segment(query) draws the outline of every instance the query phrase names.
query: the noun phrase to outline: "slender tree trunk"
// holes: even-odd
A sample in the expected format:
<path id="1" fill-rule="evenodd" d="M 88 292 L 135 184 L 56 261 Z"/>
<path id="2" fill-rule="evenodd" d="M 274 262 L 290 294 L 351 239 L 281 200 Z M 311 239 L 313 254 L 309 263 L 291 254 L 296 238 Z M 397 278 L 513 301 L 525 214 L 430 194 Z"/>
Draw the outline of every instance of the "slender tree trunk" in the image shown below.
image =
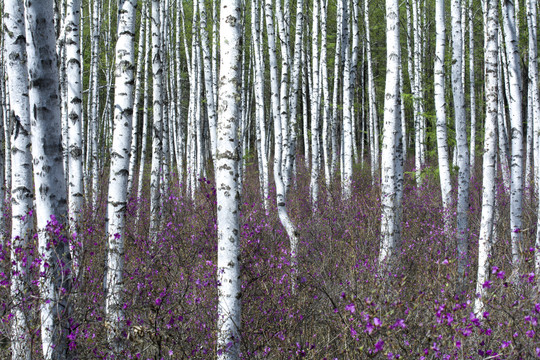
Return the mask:
<path id="1" fill-rule="evenodd" d="M 288 214 L 285 189 L 283 181 L 282 166 L 282 146 L 283 136 L 281 130 L 281 122 L 280 101 L 278 81 L 274 25 L 272 9 L 272 0 L 265 0 L 265 11 L 267 30 L 270 69 L 271 99 L 272 113 L 274 124 L 274 162 L 273 167 L 276 190 L 276 199 L 279 219 L 286 231 L 289 238 L 291 251 L 292 275 L 292 286 L 294 291 L 296 273 L 297 269 L 296 256 L 297 256 L 298 236 L 296 230 Z"/>
<path id="2" fill-rule="evenodd" d="M 31 240 L 31 232 L 33 228 L 33 218 L 27 215 L 32 208 L 33 193 L 32 182 L 32 158 L 30 150 L 30 111 L 28 97 L 28 72 L 26 60 L 26 41 L 19 41 L 26 38 L 25 31 L 24 4 L 17 0 L 9 0 L 4 3 L 5 49 L 6 57 L 5 68 L 8 75 L 7 84 L 10 88 L 11 100 L 11 111 L 9 115 L 14 123 L 15 128 L 12 134 L 11 149 L 13 170 L 12 175 L 11 206 L 12 215 L 11 228 L 11 261 L 12 265 L 11 278 L 11 298 L 14 304 L 19 304 L 13 308 L 13 316 L 11 324 L 11 348 L 13 360 L 31 360 L 31 353 L 28 314 L 24 305 L 29 278 L 29 264 L 26 260 L 27 252 L 27 247 Z M 3 204 L 3 193 L 0 200 Z M 3 205 L 0 209 L 3 215 Z M 5 243 L 1 242 L 4 250 Z"/>
<path id="3" fill-rule="evenodd" d="M 204 76 L 206 96 L 206 106 L 210 131 L 211 151 L 214 165 L 216 162 L 215 155 L 216 153 L 216 106 L 214 101 L 213 86 L 214 83 L 210 51 L 208 43 L 209 42 L 206 27 L 207 22 L 206 9 L 204 0 L 198 0 L 199 2 L 200 27 L 201 47 L 203 55 Z"/>
<path id="4" fill-rule="evenodd" d="M 402 169 L 400 161 L 402 161 L 401 146 L 401 124 L 399 82 L 400 49 L 399 28 L 399 7 L 398 0 L 386 0 L 387 65 L 385 92 L 385 104 L 381 172 L 381 208 L 382 212 L 381 225 L 381 244 L 379 258 L 379 265 L 384 266 L 390 262 L 396 260 L 399 255 L 401 245 L 400 232 L 401 209 L 400 190 L 400 179 L 402 182 Z"/>
<path id="5" fill-rule="evenodd" d="M 475 82 L 475 73 L 474 62 L 475 54 L 474 39 L 473 16 L 473 6 L 472 1 L 474 0 L 469 0 L 468 12 L 469 32 L 469 71 L 470 93 L 470 104 L 471 128 L 470 137 L 471 141 L 470 146 L 470 170 L 474 173 L 475 162 L 476 136 L 476 105 Z"/>
<path id="6" fill-rule="evenodd" d="M 142 85 L 143 69 L 145 69 L 144 57 L 147 52 L 145 48 L 146 40 L 146 32 L 150 25 L 147 16 L 147 2 L 143 1 L 142 13 L 139 34 L 139 40 L 137 56 L 137 64 L 135 76 L 135 88 L 132 124 L 131 144 L 129 166 L 129 172 L 127 188 L 127 196 L 128 200 L 132 196 L 132 192 L 135 175 L 138 156 L 138 142 L 139 134 L 138 130 L 139 116 L 139 110 L 141 103 L 141 89 L 144 85 L 143 83 Z M 141 181 L 139 178 L 139 186 L 141 185 Z"/>
<path id="7" fill-rule="evenodd" d="M 42 259 L 40 271 L 48 275 L 41 278 L 39 285 L 41 300 L 40 310 L 41 320 L 41 334 L 43 353 L 45 360 L 68 359 L 73 358 L 68 346 L 68 335 L 70 331 L 69 319 L 71 315 L 71 307 L 68 301 L 68 296 L 71 290 L 71 259 L 67 240 L 59 240 L 54 234 L 53 229 L 61 229 L 67 216 L 67 195 L 62 156 L 61 123 L 60 105 L 58 93 L 58 72 L 55 48 L 55 32 L 53 20 L 53 0 L 45 0 L 38 2 L 25 0 L 29 87 L 29 103 L 31 109 L 35 109 L 31 114 L 32 153 L 33 157 L 35 189 L 41 189 L 36 199 L 36 209 L 38 228 L 38 252 Z"/>
<path id="8" fill-rule="evenodd" d="M 238 359 L 240 354 L 241 300 L 241 280 L 239 256 L 240 252 L 239 222 L 238 213 L 239 200 L 237 167 L 238 157 L 237 120 L 240 114 L 239 101 L 241 94 L 241 84 L 240 73 L 241 69 L 242 37 L 240 23 L 241 9 L 240 0 L 234 0 L 227 2 L 222 2 L 220 18 L 220 60 L 218 108 L 218 139 L 216 172 L 218 242 L 218 338 L 217 342 L 218 354 L 220 360 Z"/>
<path id="9" fill-rule="evenodd" d="M 461 279 L 464 280 L 466 265 L 468 261 L 468 235 L 469 185 L 470 170 L 469 165 L 469 158 L 467 142 L 466 116 L 465 107 L 464 86 L 461 75 L 462 63 L 461 44 L 463 38 L 461 28 L 461 0 L 452 0 L 451 7 L 453 49 L 452 54 L 452 91 L 453 95 L 456 133 L 457 143 L 457 164 L 459 169 L 458 178 L 457 228 L 458 244 L 458 272 Z"/>
<path id="10" fill-rule="evenodd" d="M 366 32 L 366 51 L 367 61 L 368 83 L 369 117 L 371 133 L 370 145 L 371 157 L 371 169 L 372 181 L 374 182 L 377 176 L 377 173 L 379 169 L 379 132 L 376 105 L 376 100 L 374 78 L 372 60 L 371 42 L 369 12 L 368 0 L 364 0 L 364 11 L 365 29 L 369 29 Z"/>
<path id="11" fill-rule="evenodd" d="M 495 184 L 497 137 L 498 89 L 497 77 L 498 73 L 497 64 L 498 41 L 497 0 L 486 0 L 488 4 L 486 30 L 487 40 L 485 62 L 486 86 L 486 113 L 483 167 L 482 213 L 479 238 L 478 273 L 476 287 L 477 296 L 475 300 L 474 311 L 478 315 L 482 313 L 484 308 L 484 300 L 488 287 L 486 283 L 489 279 L 489 271 L 491 251 L 493 240 L 494 210 L 495 200 Z"/>
<path id="12" fill-rule="evenodd" d="M 444 70 L 445 48 L 445 13 L 444 0 L 437 0 L 435 9 L 436 27 L 436 49 L 434 69 L 434 89 L 435 107 L 437 119 L 437 143 L 442 201 L 445 212 L 445 217 L 449 219 L 449 211 L 451 204 L 451 192 L 452 188 L 451 184 L 447 138 L 446 110 L 445 93 L 445 79 Z M 447 224 L 446 229 L 450 229 Z M 449 221 L 448 219 L 445 224 Z"/>
<path id="13" fill-rule="evenodd" d="M 310 96 L 311 94 L 311 136 L 312 140 L 311 145 L 311 167 L 310 196 L 313 208 L 317 209 L 319 186 L 318 182 L 319 178 L 319 121 L 320 108 L 319 79 L 319 49 L 318 45 L 319 21 L 320 16 L 319 11 L 319 2 L 315 0 L 313 4 L 312 33 L 312 80 Z"/>
<path id="14" fill-rule="evenodd" d="M 146 34 L 144 54 L 144 71 L 143 69 L 144 76 L 143 87 L 144 85 L 143 106 L 143 119 L 141 142 L 141 150 L 139 171 L 138 178 L 137 199 L 141 201 L 144 182 L 144 175 L 146 166 L 147 152 L 147 139 L 149 111 L 149 86 L 150 88 L 149 79 L 149 59 L 152 37 L 150 19 L 150 9 L 148 6 L 145 13 L 143 12 L 144 16 L 148 18 L 146 26 Z M 137 218 L 139 221 L 140 217 L 142 204 L 140 202 L 137 211 Z"/>
<path id="15" fill-rule="evenodd" d="M 352 101 L 351 96 L 354 90 L 351 87 L 351 51 L 349 41 L 349 14 L 348 3 L 343 8 L 342 18 L 343 20 L 343 30 L 342 45 L 344 53 L 343 85 L 343 121 L 342 125 L 343 139 L 343 162 L 342 195 L 343 199 L 349 199 L 352 194 L 352 164 L 353 160 L 352 145 L 353 140 L 352 127 Z"/>
<path id="16" fill-rule="evenodd" d="M 111 167 L 109 181 L 109 186 L 107 214 L 108 249 L 107 260 L 108 268 L 106 274 L 107 291 L 105 309 L 107 321 L 110 327 L 107 339 L 112 346 L 113 353 L 118 356 L 123 349 L 124 312 L 122 299 L 123 285 L 124 251 L 125 227 L 127 203 L 127 186 L 129 170 L 129 161 L 131 149 L 131 133 L 133 108 L 134 66 L 134 52 L 135 23 L 137 0 L 123 0 L 119 2 L 118 37 L 116 45 L 115 85 L 114 104 L 114 118 L 115 122 L 111 155 Z"/>
<path id="17" fill-rule="evenodd" d="M 161 35 L 160 0 L 152 0 L 152 8 L 151 19 L 152 25 L 151 29 L 152 33 L 152 63 L 153 85 L 153 115 L 152 138 L 152 151 L 151 188 L 150 231 L 150 236 L 153 240 L 157 240 L 157 236 L 161 213 L 160 175 L 162 154 L 162 81 L 163 71 L 162 67 L 161 50 Z"/>
<path id="18" fill-rule="evenodd" d="M 504 36 L 508 63 L 509 85 L 509 110 L 511 121 L 511 162 L 510 219 L 512 250 L 512 259 L 514 266 L 514 270 L 517 271 L 521 260 L 522 244 L 521 246 L 522 238 L 521 232 L 522 224 L 522 206 L 523 184 L 523 139 L 522 122 L 521 73 L 520 60 L 513 2 L 509 0 L 503 0 L 502 8 L 503 16 Z"/>

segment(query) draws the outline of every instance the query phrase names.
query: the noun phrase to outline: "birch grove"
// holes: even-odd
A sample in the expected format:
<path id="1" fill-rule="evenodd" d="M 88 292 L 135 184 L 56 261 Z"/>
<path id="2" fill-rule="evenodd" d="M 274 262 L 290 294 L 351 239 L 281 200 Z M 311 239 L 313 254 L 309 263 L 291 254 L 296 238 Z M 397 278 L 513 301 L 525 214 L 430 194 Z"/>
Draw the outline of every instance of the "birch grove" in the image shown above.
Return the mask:
<path id="1" fill-rule="evenodd" d="M 5 1 L 0 4 L 0 180 L 0 319 L 0 359 L 155 358 L 393 358 L 436 357 L 531 358 L 537 355 L 538 278 L 540 274 L 540 223 L 538 193 L 540 178 L 540 97 L 538 89 L 537 2 L 499 0 L 385 0 L 384 4 L 366 0 L 195 0 Z M 430 340 L 413 322 L 427 325 L 439 338 Z M 515 318 L 525 322 L 517 333 Z"/>

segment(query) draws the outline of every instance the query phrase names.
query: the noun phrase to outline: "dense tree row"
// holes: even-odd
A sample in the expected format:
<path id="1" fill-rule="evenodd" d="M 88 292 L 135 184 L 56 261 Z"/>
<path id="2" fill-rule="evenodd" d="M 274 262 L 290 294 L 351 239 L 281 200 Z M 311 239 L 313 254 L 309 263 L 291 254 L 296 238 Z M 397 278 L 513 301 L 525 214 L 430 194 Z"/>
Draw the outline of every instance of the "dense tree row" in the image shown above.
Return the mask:
<path id="1" fill-rule="evenodd" d="M 435 163 L 438 168 L 442 203 L 446 212 L 445 229 L 455 228 L 459 275 L 464 280 L 470 258 L 469 180 L 481 163 L 484 178 L 475 312 L 481 314 L 495 235 L 495 179 L 499 171 L 510 195 L 510 227 L 511 255 L 515 279 L 523 260 L 523 202 L 536 200 L 540 176 L 539 107 L 537 49 L 537 1 L 518 3 L 505 0 L 461 1 L 386 0 L 386 6 L 366 0 L 308 0 L 200 1 L 164 0 L 27 1 L 5 0 L 2 5 L 1 116 L 3 146 L 0 153 L 1 198 L 10 201 L 11 230 L 2 222 L 2 247 L 11 249 L 11 298 L 23 299 L 29 279 L 28 261 L 17 254 L 32 246 L 33 212 L 37 212 L 37 256 L 41 257 L 40 303 L 42 348 L 44 359 L 74 358 L 68 346 L 69 293 L 85 249 L 79 245 L 83 209 L 98 208 L 100 196 L 107 198 L 106 232 L 108 236 L 104 302 L 112 354 L 124 351 L 124 317 L 122 305 L 126 213 L 130 199 L 142 199 L 144 186 L 149 186 L 149 241 L 155 242 L 164 225 L 162 208 L 172 185 L 180 184 L 181 195 L 196 201 L 202 177 L 215 179 L 217 194 L 218 262 L 218 352 L 223 359 L 239 358 L 240 284 L 238 203 L 242 193 L 248 161 L 257 162 L 260 198 L 268 215 L 275 207 L 289 240 L 294 288 L 298 274 L 299 231 L 289 212 L 288 197 L 295 187 L 298 166 L 306 166 L 310 173 L 309 197 L 314 215 L 332 187 L 339 187 L 344 201 L 351 199 L 357 171 L 368 165 L 373 186 L 380 186 L 381 215 L 379 264 L 381 275 L 400 261 L 404 168 L 410 163 L 418 186 Z M 12 359 L 32 358 L 25 336 L 27 313 L 16 307 L 11 322 Z M 536 256 L 536 274 L 540 277 L 540 256 Z M 535 184 L 529 195 L 523 192 L 528 183 Z M 57 238 L 66 228 L 70 236 Z M 274 190 L 276 203 L 269 203 Z M 540 247 L 540 226 L 536 245 Z"/>

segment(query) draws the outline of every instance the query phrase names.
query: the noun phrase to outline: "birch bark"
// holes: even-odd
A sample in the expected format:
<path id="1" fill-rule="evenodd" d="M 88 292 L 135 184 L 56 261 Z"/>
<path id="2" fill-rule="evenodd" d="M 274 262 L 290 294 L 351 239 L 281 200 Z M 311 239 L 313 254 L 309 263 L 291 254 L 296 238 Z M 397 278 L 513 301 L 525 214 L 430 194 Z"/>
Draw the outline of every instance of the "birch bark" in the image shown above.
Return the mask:
<path id="1" fill-rule="evenodd" d="M 51 230 L 64 228 L 62 223 L 67 216 L 67 196 L 62 153 L 60 101 L 58 94 L 58 72 L 55 48 L 55 32 L 53 20 L 53 0 L 45 0 L 38 2 L 26 0 L 25 4 L 26 16 L 26 32 L 28 61 L 29 99 L 30 109 L 35 109 L 31 113 L 31 137 L 35 188 L 41 190 L 36 198 L 36 209 L 38 228 L 38 251 L 43 260 L 40 266 L 40 271 L 47 274 L 39 283 L 40 296 L 42 301 L 40 305 L 41 333 L 43 355 L 46 360 L 69 359 L 73 356 L 68 347 L 69 321 L 71 309 L 68 297 L 71 290 L 71 259 L 67 239 L 58 239 Z"/>
<path id="2" fill-rule="evenodd" d="M 233 0 L 221 3 L 220 22 L 220 58 L 218 112 L 216 181 L 217 195 L 218 255 L 218 339 L 217 343 L 218 359 L 223 360 L 238 359 L 240 354 L 241 300 L 241 280 L 239 256 L 239 226 L 238 209 L 240 197 L 238 189 L 238 148 L 237 129 L 240 112 L 241 82 L 240 73 L 241 69 L 242 37 L 240 25 L 241 5 L 239 0 Z"/>
<path id="3" fill-rule="evenodd" d="M 495 193 L 496 156 L 497 140 L 498 87 L 497 77 L 498 73 L 497 65 L 498 59 L 498 37 L 497 4 L 496 0 L 487 0 L 487 4 L 486 43 L 485 71 L 486 79 L 486 114 L 483 165 L 483 179 L 482 210 L 479 241 L 478 270 L 476 288 L 477 295 L 474 306 L 475 314 L 482 314 L 484 307 L 484 298 L 488 288 L 484 285 L 489 279 L 489 261 L 493 240 Z"/>
<path id="4" fill-rule="evenodd" d="M 457 164 L 459 169 L 458 176 L 457 230 L 458 242 L 458 272 L 461 279 L 464 279 L 466 265 L 468 260 L 467 256 L 468 246 L 468 222 L 470 173 L 467 140 L 466 118 L 465 107 L 464 86 L 461 75 L 462 63 L 461 45 L 463 38 L 461 24 L 461 0 L 452 0 L 451 7 L 453 49 L 452 54 L 452 89 L 454 104 L 455 121 L 457 144 Z"/>
<path id="5" fill-rule="evenodd" d="M 127 205 L 127 186 L 129 170 L 129 161 L 131 149 L 131 131 L 133 111 L 134 61 L 134 52 L 135 23 L 137 0 L 121 0 L 118 5 L 118 39 L 116 45 L 115 87 L 114 100 L 114 130 L 111 154 L 111 165 L 107 209 L 107 223 L 108 243 L 107 264 L 108 268 L 106 274 L 107 291 L 105 305 L 105 312 L 109 327 L 108 339 L 114 354 L 119 355 L 123 349 L 124 310 L 122 301 L 124 258 L 125 220 Z"/>
<path id="6" fill-rule="evenodd" d="M 17 360 L 21 359 L 30 360 L 32 355 L 27 332 L 29 326 L 28 315 L 23 306 L 27 291 L 29 265 L 26 261 L 26 255 L 27 247 L 31 240 L 31 231 L 33 227 L 33 218 L 28 215 L 33 205 L 32 170 L 32 158 L 30 150 L 30 112 L 28 96 L 28 72 L 26 58 L 26 43 L 24 9 L 23 3 L 17 0 L 9 0 L 4 3 L 4 39 L 6 59 L 5 68 L 8 75 L 7 84 L 10 88 L 11 100 L 10 115 L 15 128 L 12 134 L 11 148 L 12 160 L 12 173 L 11 206 L 12 210 L 11 233 L 11 261 L 13 265 L 11 279 L 11 298 L 14 303 L 20 305 L 14 307 L 11 325 L 11 343 L 12 359 Z M 0 201 L 4 202 L 2 194 Z"/>
<path id="7" fill-rule="evenodd" d="M 520 58 L 518 46 L 518 40 L 516 32 L 514 5 L 510 0 L 504 0 L 502 5 L 504 36 L 508 63 L 509 85 L 509 107 L 511 130 L 511 152 L 510 219 L 512 250 L 512 259 L 516 272 L 521 260 L 521 247 L 522 237 L 521 233 L 522 223 L 523 168 L 523 139 L 522 120 L 521 75 Z"/>

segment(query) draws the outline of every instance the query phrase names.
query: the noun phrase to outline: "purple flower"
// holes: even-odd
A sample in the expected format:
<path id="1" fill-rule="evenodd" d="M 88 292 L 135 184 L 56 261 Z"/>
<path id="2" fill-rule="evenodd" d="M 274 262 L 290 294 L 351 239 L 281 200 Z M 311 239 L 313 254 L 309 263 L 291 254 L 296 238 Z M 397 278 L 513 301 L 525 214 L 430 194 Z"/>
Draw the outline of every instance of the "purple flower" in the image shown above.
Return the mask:
<path id="1" fill-rule="evenodd" d="M 529 338 L 533 338 L 535 334 L 536 333 L 532 330 L 528 330 L 526 333 Z"/>
<path id="2" fill-rule="evenodd" d="M 356 312 L 355 311 L 355 307 L 354 303 L 352 303 L 350 304 L 345 306 L 345 310 L 350 311 L 352 313 Z"/>
<path id="3" fill-rule="evenodd" d="M 485 282 L 484 282 L 483 286 L 482 284 L 483 288 L 491 288 L 492 283 L 493 282 L 489 280 Z"/>
<path id="4" fill-rule="evenodd" d="M 378 327 L 381 326 L 382 322 L 377 318 L 374 318 L 373 321 L 374 325 Z"/>
<path id="5" fill-rule="evenodd" d="M 376 344 L 375 345 L 375 350 L 376 348 L 375 352 L 382 351 L 384 345 L 384 341 L 382 340 L 378 340 Z"/>

